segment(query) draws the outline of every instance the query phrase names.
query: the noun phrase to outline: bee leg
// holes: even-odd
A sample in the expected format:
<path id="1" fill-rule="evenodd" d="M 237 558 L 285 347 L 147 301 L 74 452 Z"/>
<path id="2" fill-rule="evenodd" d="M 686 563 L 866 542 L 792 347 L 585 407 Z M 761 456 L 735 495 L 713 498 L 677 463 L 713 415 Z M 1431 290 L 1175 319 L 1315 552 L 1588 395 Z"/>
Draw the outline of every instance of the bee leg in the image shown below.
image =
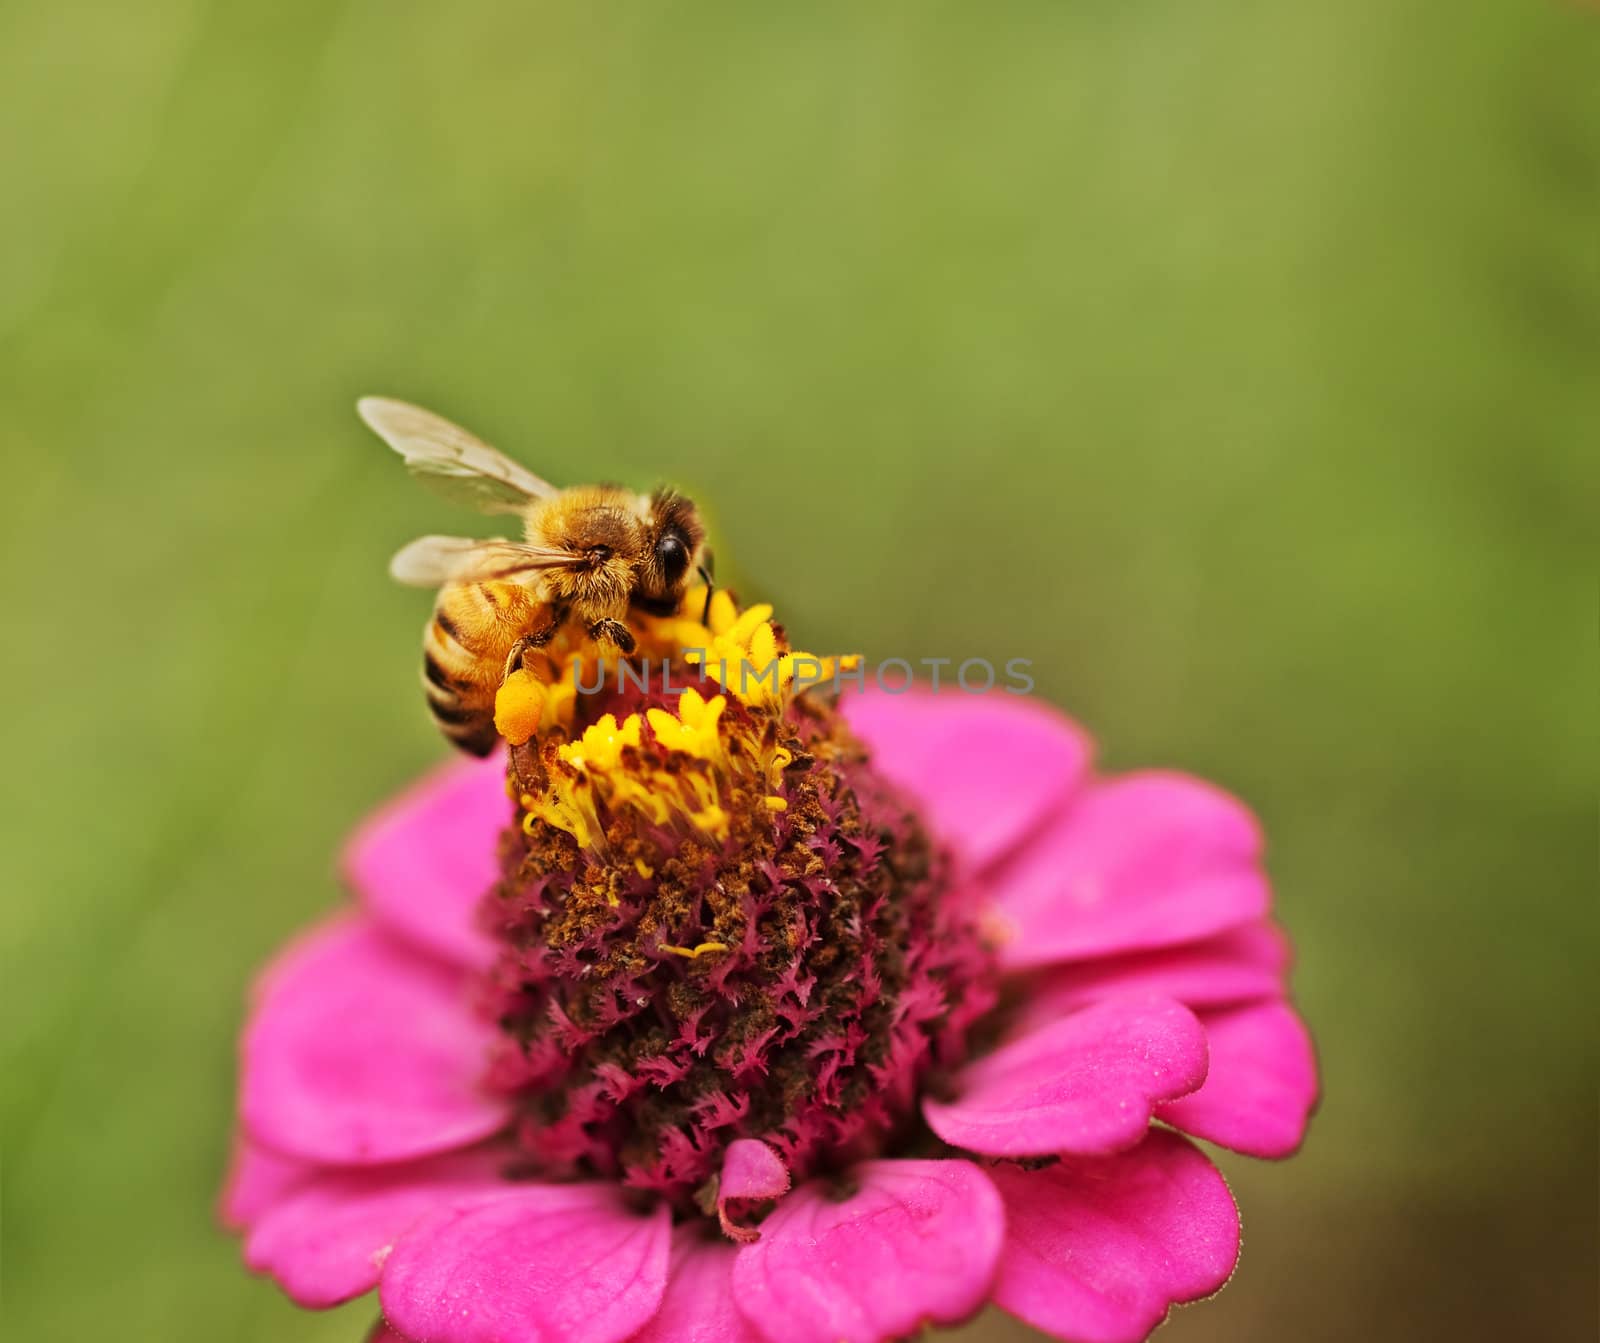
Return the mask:
<path id="1" fill-rule="evenodd" d="M 624 656 L 633 654 L 636 646 L 634 636 L 625 624 L 620 621 L 608 618 L 597 621 L 590 625 L 587 631 L 590 637 L 598 642 L 603 641 L 613 643 Z"/>
<path id="2" fill-rule="evenodd" d="M 504 666 L 502 677 L 502 682 L 508 679 L 517 670 L 521 668 L 523 655 L 530 649 L 539 646 L 530 641 L 530 636 L 524 636 L 516 641 L 507 656 Z"/>
<path id="3" fill-rule="evenodd" d="M 561 617 L 550 620 L 544 627 L 527 634 L 518 639 L 510 651 L 506 660 L 502 680 L 506 679 L 521 666 L 523 657 L 527 651 L 542 648 L 548 644 L 560 627 Z"/>
<path id="4" fill-rule="evenodd" d="M 509 756 L 520 793 L 537 795 L 545 790 L 548 779 L 538 752 L 538 737 L 528 743 L 510 749 Z"/>

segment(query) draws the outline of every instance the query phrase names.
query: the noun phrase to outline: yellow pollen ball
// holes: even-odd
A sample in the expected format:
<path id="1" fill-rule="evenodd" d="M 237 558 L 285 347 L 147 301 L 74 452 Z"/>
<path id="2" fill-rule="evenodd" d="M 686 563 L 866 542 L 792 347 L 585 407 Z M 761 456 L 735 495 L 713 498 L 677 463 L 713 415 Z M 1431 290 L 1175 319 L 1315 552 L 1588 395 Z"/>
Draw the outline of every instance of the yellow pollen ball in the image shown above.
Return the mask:
<path id="1" fill-rule="evenodd" d="M 513 746 L 523 746 L 538 732 L 548 692 L 543 682 L 525 669 L 518 669 L 506 678 L 496 695 L 494 717 L 496 730 Z"/>

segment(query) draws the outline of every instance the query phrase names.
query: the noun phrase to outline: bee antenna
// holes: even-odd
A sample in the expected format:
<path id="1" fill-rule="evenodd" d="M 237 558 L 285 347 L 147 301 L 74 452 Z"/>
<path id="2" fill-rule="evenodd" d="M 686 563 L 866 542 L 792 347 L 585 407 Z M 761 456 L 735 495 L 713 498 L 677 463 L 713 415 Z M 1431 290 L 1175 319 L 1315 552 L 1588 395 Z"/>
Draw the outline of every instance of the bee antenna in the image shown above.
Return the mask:
<path id="1" fill-rule="evenodd" d="M 700 622 L 703 626 L 707 623 L 711 603 L 715 590 L 715 584 L 712 569 L 713 562 L 711 554 L 708 550 L 705 555 L 705 561 L 696 567 L 698 574 L 704 582 L 706 587 L 706 595 Z"/>

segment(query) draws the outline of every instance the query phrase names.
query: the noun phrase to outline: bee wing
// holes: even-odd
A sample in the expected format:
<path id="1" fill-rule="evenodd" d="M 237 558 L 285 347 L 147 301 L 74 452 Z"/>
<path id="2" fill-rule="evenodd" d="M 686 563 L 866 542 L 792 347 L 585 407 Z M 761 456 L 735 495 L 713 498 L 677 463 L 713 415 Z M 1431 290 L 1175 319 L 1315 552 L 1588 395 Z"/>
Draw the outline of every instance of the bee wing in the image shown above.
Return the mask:
<path id="1" fill-rule="evenodd" d="M 519 576 L 579 562 L 585 557 L 574 553 L 504 540 L 431 535 L 421 537 L 402 548 L 390 562 L 390 575 L 400 583 L 412 586 L 435 588 L 449 583 L 491 580 L 516 580 Z"/>
<path id="2" fill-rule="evenodd" d="M 411 474 L 450 498 L 469 504 L 484 513 L 519 513 L 532 501 L 559 493 L 554 487 L 454 423 L 411 404 L 380 397 L 364 397 L 357 402 L 358 415 L 392 448 L 402 456 Z"/>

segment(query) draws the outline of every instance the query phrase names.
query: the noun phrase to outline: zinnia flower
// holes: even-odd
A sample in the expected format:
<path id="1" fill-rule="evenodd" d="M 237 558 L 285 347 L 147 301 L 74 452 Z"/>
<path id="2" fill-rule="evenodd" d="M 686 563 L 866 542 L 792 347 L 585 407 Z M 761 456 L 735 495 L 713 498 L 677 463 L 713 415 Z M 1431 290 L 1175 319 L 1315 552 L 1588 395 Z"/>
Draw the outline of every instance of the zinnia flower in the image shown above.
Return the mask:
<path id="1" fill-rule="evenodd" d="M 1310 1040 L 1286 999 L 1287 943 L 1270 922 L 1258 824 L 1238 800 L 1176 772 L 1095 776 L 1087 737 L 1056 711 L 1006 693 L 799 693 L 810 661 L 790 651 L 765 607 L 740 613 L 719 593 L 706 628 L 684 619 L 659 623 L 647 648 L 686 679 L 693 647 L 704 693 L 625 681 L 585 694 L 567 679 L 576 652 L 552 648 L 548 679 L 518 672 L 501 696 L 509 754 L 441 769 L 380 813 L 355 835 L 344 866 L 359 905 L 300 936 L 260 976 L 242 1044 L 239 1140 L 222 1212 L 245 1236 L 245 1258 L 305 1307 L 324 1308 L 377 1289 L 383 1317 L 373 1337 L 432 1343 L 881 1343 L 969 1317 L 989 1301 L 1050 1335 L 1102 1343 L 1141 1339 L 1177 1304 L 1213 1294 L 1231 1275 L 1240 1243 L 1236 1207 L 1223 1178 L 1191 1138 L 1267 1158 L 1298 1147 L 1317 1091 Z M 729 660 L 767 670 L 753 685 L 733 675 Z"/>

